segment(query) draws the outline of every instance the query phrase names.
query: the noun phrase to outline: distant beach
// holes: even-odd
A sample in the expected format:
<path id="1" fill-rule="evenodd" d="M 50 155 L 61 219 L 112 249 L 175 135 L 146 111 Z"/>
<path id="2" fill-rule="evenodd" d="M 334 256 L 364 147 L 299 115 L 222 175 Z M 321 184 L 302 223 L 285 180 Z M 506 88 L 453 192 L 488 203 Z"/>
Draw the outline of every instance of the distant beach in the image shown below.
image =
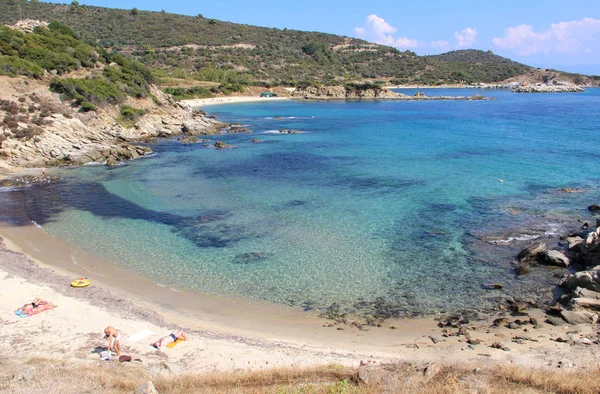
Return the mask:
<path id="1" fill-rule="evenodd" d="M 197 99 L 181 100 L 193 107 L 211 106 L 215 105 L 230 104 L 242 103 L 251 102 L 260 102 L 288 100 L 291 98 L 287 97 L 271 97 L 249 96 L 229 96 L 225 97 L 207 98 L 201 99 Z"/>

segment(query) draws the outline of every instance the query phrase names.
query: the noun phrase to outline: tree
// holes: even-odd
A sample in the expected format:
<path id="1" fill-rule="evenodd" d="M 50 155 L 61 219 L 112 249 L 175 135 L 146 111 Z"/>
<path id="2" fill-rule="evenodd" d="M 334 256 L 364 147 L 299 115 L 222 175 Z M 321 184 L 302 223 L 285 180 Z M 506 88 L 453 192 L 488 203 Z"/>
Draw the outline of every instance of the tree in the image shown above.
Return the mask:
<path id="1" fill-rule="evenodd" d="M 199 13 L 198 15 L 197 13 L 197 18 L 199 19 L 203 19 L 204 18 L 203 14 Z"/>
<path id="2" fill-rule="evenodd" d="M 79 1 L 75 0 L 74 0 L 71 2 L 71 6 L 77 7 L 81 6 L 80 5 Z"/>
<path id="3" fill-rule="evenodd" d="M 137 8 L 133 8 L 131 11 L 131 15 L 135 16 L 138 15 L 139 12 Z"/>
<path id="4" fill-rule="evenodd" d="M 216 19 L 210 19 L 209 23 L 210 25 L 214 25 L 218 23 L 217 22 Z"/>

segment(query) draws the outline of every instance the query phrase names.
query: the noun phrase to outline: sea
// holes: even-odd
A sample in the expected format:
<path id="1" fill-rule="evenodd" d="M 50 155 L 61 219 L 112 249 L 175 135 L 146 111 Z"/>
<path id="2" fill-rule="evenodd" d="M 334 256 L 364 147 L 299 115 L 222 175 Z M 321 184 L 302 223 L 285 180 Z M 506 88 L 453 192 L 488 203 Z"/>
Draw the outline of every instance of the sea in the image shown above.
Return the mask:
<path id="1" fill-rule="evenodd" d="M 536 266 L 529 275 L 515 275 L 515 254 L 529 242 L 555 238 L 585 223 L 596 224 L 587 206 L 600 202 L 600 174 L 598 170 L 600 89 L 588 89 L 585 93 L 519 94 L 506 90 L 426 89 L 426 95 L 470 96 L 477 93 L 496 98 L 488 101 L 303 101 L 291 100 L 208 106 L 201 109 L 223 121 L 245 127 L 251 132 L 204 137 L 211 141 L 184 145 L 175 137 L 151 145 L 154 155 L 111 168 L 93 165 L 54 171 L 62 178 L 56 183 L 0 190 L 0 220 L 20 225 L 33 222 L 61 241 L 146 277 L 163 286 L 220 297 L 287 305 L 307 311 L 340 311 L 351 314 L 375 314 L 397 317 L 493 309 L 504 297 L 527 296 L 543 287 L 550 292 L 563 270 Z M 232 149 L 214 149 L 215 140 L 232 144 Z M 502 283 L 503 289 L 490 290 L 492 283 Z M 300 131 L 295 134 L 280 133 L 281 128 Z M 397 90 L 412 95 L 416 90 Z"/>

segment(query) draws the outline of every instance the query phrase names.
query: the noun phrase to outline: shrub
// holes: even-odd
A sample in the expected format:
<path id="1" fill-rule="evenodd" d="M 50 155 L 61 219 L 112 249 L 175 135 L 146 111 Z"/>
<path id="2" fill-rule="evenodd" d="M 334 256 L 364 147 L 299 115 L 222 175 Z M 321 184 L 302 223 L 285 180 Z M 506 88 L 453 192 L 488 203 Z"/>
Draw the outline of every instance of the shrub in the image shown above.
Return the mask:
<path id="1" fill-rule="evenodd" d="M 123 105 L 120 110 L 120 117 L 118 120 L 121 125 L 126 128 L 134 126 L 137 119 L 147 112 L 143 109 L 138 109 L 127 105 Z"/>
<path id="2" fill-rule="evenodd" d="M 23 59 L 22 59 L 17 56 L 0 56 L 0 75 L 6 75 L 11 77 L 15 77 L 17 75 L 22 75 L 34 78 L 41 78 L 44 73 L 41 67 L 33 62 Z"/>
<path id="3" fill-rule="evenodd" d="M 82 101 L 80 105 L 83 112 L 93 111 L 97 111 L 97 107 L 88 101 Z M 69 116 L 70 118 L 70 115 Z"/>
<path id="4" fill-rule="evenodd" d="M 102 79 L 84 79 L 69 78 L 65 79 L 53 79 L 50 85 L 51 90 L 62 95 L 64 99 L 75 99 L 79 106 L 85 101 L 92 103 L 118 103 L 124 101 L 124 94 L 115 84 Z"/>
<path id="5" fill-rule="evenodd" d="M 16 139 L 17 138 L 22 139 L 26 139 L 28 140 L 42 134 L 43 133 L 43 129 L 37 126 L 31 126 L 33 127 L 28 127 L 24 129 L 19 129 L 13 132 Z"/>

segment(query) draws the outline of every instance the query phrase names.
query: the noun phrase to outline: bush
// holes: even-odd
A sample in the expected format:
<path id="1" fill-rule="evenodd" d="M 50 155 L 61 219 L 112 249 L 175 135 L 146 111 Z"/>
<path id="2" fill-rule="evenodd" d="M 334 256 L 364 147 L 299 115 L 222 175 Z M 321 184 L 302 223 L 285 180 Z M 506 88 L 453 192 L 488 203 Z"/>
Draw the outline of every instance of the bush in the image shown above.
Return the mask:
<path id="1" fill-rule="evenodd" d="M 15 56 L 0 56 L 0 75 L 6 75 L 12 77 L 19 75 L 23 75 L 29 77 L 40 79 L 44 73 L 41 67 L 35 63 Z"/>
<path id="2" fill-rule="evenodd" d="M 88 101 L 82 101 L 80 105 L 83 112 L 93 111 L 97 111 L 97 107 Z"/>
<path id="3" fill-rule="evenodd" d="M 115 84 L 102 79 L 78 79 L 74 78 L 60 79 L 54 78 L 50 85 L 51 90 L 62 95 L 64 99 L 75 99 L 79 105 L 86 101 L 90 103 L 102 104 L 103 103 L 118 103 L 123 101 L 125 97 L 123 93 Z"/>
<path id="4" fill-rule="evenodd" d="M 22 139 L 26 139 L 28 140 L 34 138 L 34 137 L 42 134 L 43 133 L 43 129 L 37 126 L 32 126 L 24 129 L 20 129 L 13 131 L 14 135 L 15 138 Z"/>

